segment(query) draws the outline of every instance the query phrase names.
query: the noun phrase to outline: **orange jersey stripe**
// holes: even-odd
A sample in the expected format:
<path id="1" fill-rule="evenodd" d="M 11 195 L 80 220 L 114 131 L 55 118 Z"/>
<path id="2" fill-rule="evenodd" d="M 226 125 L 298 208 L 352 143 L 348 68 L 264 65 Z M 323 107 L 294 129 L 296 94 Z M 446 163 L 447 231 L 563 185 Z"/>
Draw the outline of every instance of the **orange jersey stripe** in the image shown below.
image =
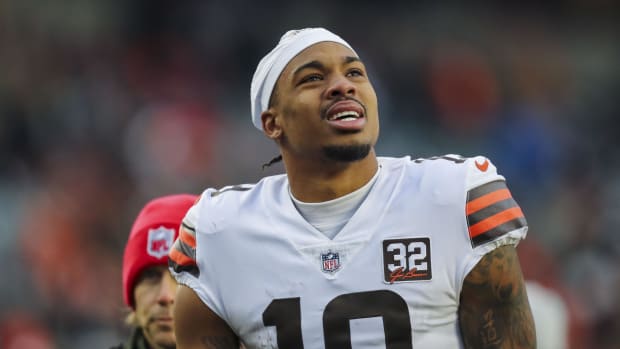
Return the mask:
<path id="1" fill-rule="evenodd" d="M 190 232 L 183 228 L 181 228 L 179 232 L 179 239 L 187 245 L 195 249 L 196 247 L 196 242 L 195 238 Z"/>
<path id="2" fill-rule="evenodd" d="M 471 238 L 473 238 L 494 228 L 500 225 L 516 218 L 525 217 L 520 207 L 514 207 L 498 213 L 477 223 L 473 225 L 469 228 L 469 234 Z"/>
<path id="3" fill-rule="evenodd" d="M 482 196 L 467 203 L 466 206 L 466 214 L 469 215 L 479 210 L 489 206 L 497 202 L 511 197 L 511 192 L 507 189 L 500 189 Z"/>
<path id="4" fill-rule="evenodd" d="M 196 265 L 196 261 L 191 258 L 187 256 L 177 249 L 173 247 L 170 251 L 169 254 L 169 258 L 178 265 Z"/>

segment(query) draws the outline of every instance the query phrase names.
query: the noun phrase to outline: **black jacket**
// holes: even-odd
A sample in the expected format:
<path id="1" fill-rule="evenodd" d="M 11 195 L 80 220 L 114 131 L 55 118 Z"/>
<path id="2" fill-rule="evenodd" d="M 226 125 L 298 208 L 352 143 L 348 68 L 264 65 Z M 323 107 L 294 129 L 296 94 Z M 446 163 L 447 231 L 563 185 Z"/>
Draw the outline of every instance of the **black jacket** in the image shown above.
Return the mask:
<path id="1" fill-rule="evenodd" d="M 124 343 L 119 344 L 118 346 L 114 346 L 109 349 L 150 349 L 148 343 L 144 337 L 141 328 L 136 328 L 132 333 L 129 339 Z"/>

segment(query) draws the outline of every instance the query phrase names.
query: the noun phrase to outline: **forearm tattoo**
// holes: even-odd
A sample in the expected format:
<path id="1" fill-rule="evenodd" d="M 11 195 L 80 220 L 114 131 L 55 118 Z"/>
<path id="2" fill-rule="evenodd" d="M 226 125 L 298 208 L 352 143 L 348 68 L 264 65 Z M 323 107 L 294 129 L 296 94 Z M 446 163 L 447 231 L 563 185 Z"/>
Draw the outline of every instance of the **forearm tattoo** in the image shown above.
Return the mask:
<path id="1" fill-rule="evenodd" d="M 459 318 L 462 336 L 466 348 L 536 348 L 534 324 L 516 252 L 513 246 L 504 246 L 496 249 L 485 256 L 471 272 L 466 279 L 463 286 L 459 311 Z"/>

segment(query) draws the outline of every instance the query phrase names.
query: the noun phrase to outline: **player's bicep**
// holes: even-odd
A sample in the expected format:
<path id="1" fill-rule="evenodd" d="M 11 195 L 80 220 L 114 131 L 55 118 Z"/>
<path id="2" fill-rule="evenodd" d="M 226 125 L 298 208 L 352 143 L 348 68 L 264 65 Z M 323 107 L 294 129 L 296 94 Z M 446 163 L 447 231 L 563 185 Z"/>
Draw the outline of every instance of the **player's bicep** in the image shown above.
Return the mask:
<path id="1" fill-rule="evenodd" d="M 179 285 L 175 299 L 174 320 L 174 326 L 177 343 L 177 349 L 237 349 L 240 347 L 239 340 L 235 334 L 225 322 L 203 303 L 193 290 L 184 285 Z"/>
<path id="2" fill-rule="evenodd" d="M 459 310 L 459 319 L 462 336 L 466 348 L 536 348 L 534 322 L 528 300 L 515 246 L 507 245 L 498 248 L 486 254 L 467 276 L 463 285 Z"/>

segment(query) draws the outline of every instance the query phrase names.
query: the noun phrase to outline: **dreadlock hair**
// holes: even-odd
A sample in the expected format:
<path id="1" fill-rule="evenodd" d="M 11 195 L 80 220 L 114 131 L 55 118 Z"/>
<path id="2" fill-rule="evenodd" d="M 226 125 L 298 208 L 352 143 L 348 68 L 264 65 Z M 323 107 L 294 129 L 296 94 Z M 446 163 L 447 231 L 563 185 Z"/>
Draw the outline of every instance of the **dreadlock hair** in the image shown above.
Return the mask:
<path id="1" fill-rule="evenodd" d="M 268 106 L 271 107 L 276 104 L 278 103 L 278 96 L 277 92 L 278 88 L 278 84 L 276 80 L 276 82 L 269 100 Z M 265 163 L 261 166 L 263 171 L 268 167 L 278 162 L 282 161 L 282 155 L 278 155 L 270 160 L 269 162 Z"/>
<path id="2" fill-rule="evenodd" d="M 275 163 L 280 162 L 282 159 L 282 155 L 279 155 L 273 158 L 268 162 L 263 164 L 262 166 L 262 170 L 264 170 L 268 167 L 269 167 Z"/>

